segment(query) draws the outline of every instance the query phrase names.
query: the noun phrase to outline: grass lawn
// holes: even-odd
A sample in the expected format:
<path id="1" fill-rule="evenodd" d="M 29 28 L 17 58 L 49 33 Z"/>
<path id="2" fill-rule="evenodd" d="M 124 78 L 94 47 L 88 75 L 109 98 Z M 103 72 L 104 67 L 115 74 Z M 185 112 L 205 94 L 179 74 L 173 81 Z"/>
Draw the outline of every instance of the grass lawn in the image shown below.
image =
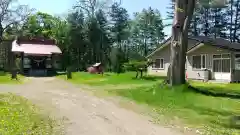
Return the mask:
<path id="1" fill-rule="evenodd" d="M 190 84 L 195 87 L 202 90 L 206 90 L 214 93 L 225 93 L 235 95 L 240 95 L 240 84 L 227 84 L 221 83 L 223 84 L 219 83 L 205 83 L 195 82 L 191 82 Z"/>
<path id="2" fill-rule="evenodd" d="M 0 94 L 0 134 L 3 135 L 21 135 L 25 134 L 32 135 L 40 135 L 52 134 L 53 130 L 52 131 L 53 125 L 53 121 L 47 117 L 43 115 L 40 114 L 38 109 L 30 103 L 27 100 L 17 96 L 10 94 Z"/>
<path id="3" fill-rule="evenodd" d="M 23 76 L 19 75 L 18 74 L 18 79 L 20 80 L 16 81 L 18 80 L 11 80 L 11 74 L 2 72 L 0 70 L 0 84 L 10 84 L 8 83 L 13 84 L 17 84 L 23 82 L 21 81 L 23 78 Z"/>
<path id="4" fill-rule="evenodd" d="M 144 84 L 148 85 L 155 84 L 160 81 L 159 77 L 145 77 L 142 79 L 135 79 L 135 72 L 129 72 L 117 75 L 118 74 L 110 73 L 104 73 L 104 75 L 98 74 L 90 74 L 86 72 L 76 72 L 72 74 L 73 79 L 69 80 L 72 82 L 78 84 L 87 84 L 93 86 L 112 85 L 144 85 Z M 66 75 L 62 75 L 61 78 L 66 78 Z"/>
<path id="5" fill-rule="evenodd" d="M 185 123 L 187 127 L 191 127 L 198 130 L 202 132 L 207 132 L 213 135 L 218 135 L 222 134 L 227 135 L 236 135 L 240 133 L 239 129 L 230 126 L 230 120 L 231 116 L 236 115 L 240 115 L 240 100 L 225 98 L 220 98 L 208 96 L 203 95 L 195 93 L 189 90 L 186 86 L 178 87 L 172 89 L 165 87 L 161 88 L 158 86 L 154 86 L 149 88 L 145 87 L 133 89 L 119 91 L 112 91 L 116 94 L 121 96 L 126 97 L 135 101 L 138 103 L 147 104 L 154 108 L 157 114 L 163 115 L 170 121 L 177 117 L 181 123 Z"/>
<path id="6" fill-rule="evenodd" d="M 108 74 L 103 76 L 99 75 L 95 75 L 86 73 L 74 73 L 71 82 L 81 84 L 87 84 L 93 86 L 103 86 L 102 93 L 108 93 L 119 96 L 127 98 L 140 104 L 148 105 L 151 109 L 155 110 L 154 113 L 155 113 L 154 118 L 156 121 L 161 123 L 162 120 L 167 120 L 172 124 L 173 121 L 182 126 L 192 128 L 204 133 L 204 134 L 219 135 L 236 135 L 240 133 L 240 129 L 237 128 L 230 125 L 230 118 L 235 115 L 240 115 L 240 100 L 236 99 L 217 97 L 208 96 L 196 93 L 188 88 L 187 86 L 182 86 L 173 88 L 169 88 L 165 86 L 160 87 L 159 83 L 161 82 L 163 78 L 155 77 L 146 77 L 142 79 L 137 80 L 132 78 L 136 75 L 133 73 L 126 73 L 118 75 L 114 74 Z M 227 92 L 236 94 L 240 93 L 240 84 L 211 84 L 199 82 L 190 82 L 195 87 L 215 92 L 222 93 Z M 121 89 L 117 89 L 122 85 L 129 86 L 133 84 L 138 84 L 133 87 L 126 87 Z M 111 84 L 116 85 L 110 89 L 104 89 Z"/>

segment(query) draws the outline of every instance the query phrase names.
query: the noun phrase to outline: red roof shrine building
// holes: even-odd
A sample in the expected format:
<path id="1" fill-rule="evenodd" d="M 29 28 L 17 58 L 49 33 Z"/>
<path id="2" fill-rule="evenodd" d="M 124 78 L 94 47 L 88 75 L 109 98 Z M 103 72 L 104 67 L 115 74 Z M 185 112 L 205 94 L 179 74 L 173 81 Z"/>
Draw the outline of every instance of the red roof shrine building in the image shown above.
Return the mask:
<path id="1" fill-rule="evenodd" d="M 11 43 L 10 47 L 7 45 L 4 46 L 8 46 L 1 50 L 2 53 L 5 49 L 5 56 L 6 55 L 8 55 L 8 60 L 2 63 L 6 63 L 4 67 L 3 65 L 2 68 L 6 69 L 6 65 L 10 65 L 8 68 L 13 68 L 14 64 L 16 66 L 15 62 L 17 58 L 18 59 L 20 64 L 19 64 L 21 72 L 25 74 L 25 75 L 36 76 L 41 75 L 45 76 L 50 74 L 54 72 L 58 69 L 60 69 L 60 65 L 59 63 L 62 52 L 58 46 L 57 45 L 55 40 L 46 39 L 42 38 L 32 38 L 32 39 L 21 37 L 22 38 L 17 38 Z M 1 58 L 4 59 L 0 54 L 0 66 L 1 66 L 1 62 Z M 13 62 L 11 62 L 11 58 Z"/>

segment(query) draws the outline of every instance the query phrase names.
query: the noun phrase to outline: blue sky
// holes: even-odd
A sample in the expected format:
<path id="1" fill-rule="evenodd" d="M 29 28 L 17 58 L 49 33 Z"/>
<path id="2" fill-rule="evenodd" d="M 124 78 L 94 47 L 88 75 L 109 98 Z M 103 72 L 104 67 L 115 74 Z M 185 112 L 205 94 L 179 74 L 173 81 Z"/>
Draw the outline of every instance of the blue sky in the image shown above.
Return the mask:
<path id="1" fill-rule="evenodd" d="M 60 15 L 66 13 L 73 5 L 76 1 L 77 0 L 20 0 L 18 1 L 22 4 L 27 4 L 32 8 L 34 8 L 39 11 L 44 12 L 55 15 Z M 161 12 L 163 20 L 166 16 L 166 11 L 167 11 L 166 7 L 168 6 L 170 0 L 122 0 L 122 6 L 126 8 L 129 12 L 131 14 L 134 12 L 138 12 L 142 10 L 144 8 L 148 8 L 150 5 L 152 8 L 156 8 Z M 170 32 L 170 28 L 165 28 L 165 30 L 164 30 L 167 35 L 169 35 L 171 31 Z"/>

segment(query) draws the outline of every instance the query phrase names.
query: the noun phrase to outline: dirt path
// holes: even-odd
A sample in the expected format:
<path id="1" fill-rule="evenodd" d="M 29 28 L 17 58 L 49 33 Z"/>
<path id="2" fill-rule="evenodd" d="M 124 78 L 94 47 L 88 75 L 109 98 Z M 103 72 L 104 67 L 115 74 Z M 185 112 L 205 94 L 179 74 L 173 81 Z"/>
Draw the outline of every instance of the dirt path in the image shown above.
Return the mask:
<path id="1" fill-rule="evenodd" d="M 67 121 L 64 134 L 69 135 L 182 135 L 182 134 L 175 132 L 171 129 L 166 128 L 155 125 L 150 122 L 147 117 L 138 114 L 132 111 L 122 108 L 111 102 L 91 95 L 85 92 L 80 90 L 80 88 L 64 81 L 53 78 L 30 78 L 26 84 L 20 85 L 0 85 L 1 92 L 6 92 L 10 91 L 25 97 L 31 100 L 35 103 L 43 107 L 47 108 L 57 114 L 61 117 L 65 117 Z"/>

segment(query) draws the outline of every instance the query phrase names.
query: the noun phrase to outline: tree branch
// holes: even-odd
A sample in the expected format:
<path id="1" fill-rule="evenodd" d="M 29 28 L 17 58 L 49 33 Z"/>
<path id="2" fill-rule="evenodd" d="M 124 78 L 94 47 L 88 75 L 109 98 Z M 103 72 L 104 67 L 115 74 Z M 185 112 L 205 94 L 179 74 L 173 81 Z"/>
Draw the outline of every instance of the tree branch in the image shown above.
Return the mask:
<path id="1" fill-rule="evenodd" d="M 14 2 L 16 1 L 12 0 L 0 0 L 0 33 L 0 38 L 2 38 L 2 36 L 5 30 L 11 26 L 11 25 L 16 24 L 21 24 L 21 22 L 25 20 L 31 14 L 32 10 L 33 9 L 29 9 L 27 5 L 13 5 L 15 4 Z"/>
<path id="2" fill-rule="evenodd" d="M 184 32 L 188 31 L 188 28 L 190 24 L 193 14 L 196 2 L 196 0 L 186 0 L 188 1 L 187 4 L 188 2 L 187 7 L 186 18 L 184 22 L 183 31 Z"/>
<path id="3" fill-rule="evenodd" d="M 87 12 L 88 15 L 91 15 L 91 13 L 88 8 L 84 6 L 78 5 L 79 6 L 74 6 L 74 8 L 78 8 L 82 9 Z"/>

